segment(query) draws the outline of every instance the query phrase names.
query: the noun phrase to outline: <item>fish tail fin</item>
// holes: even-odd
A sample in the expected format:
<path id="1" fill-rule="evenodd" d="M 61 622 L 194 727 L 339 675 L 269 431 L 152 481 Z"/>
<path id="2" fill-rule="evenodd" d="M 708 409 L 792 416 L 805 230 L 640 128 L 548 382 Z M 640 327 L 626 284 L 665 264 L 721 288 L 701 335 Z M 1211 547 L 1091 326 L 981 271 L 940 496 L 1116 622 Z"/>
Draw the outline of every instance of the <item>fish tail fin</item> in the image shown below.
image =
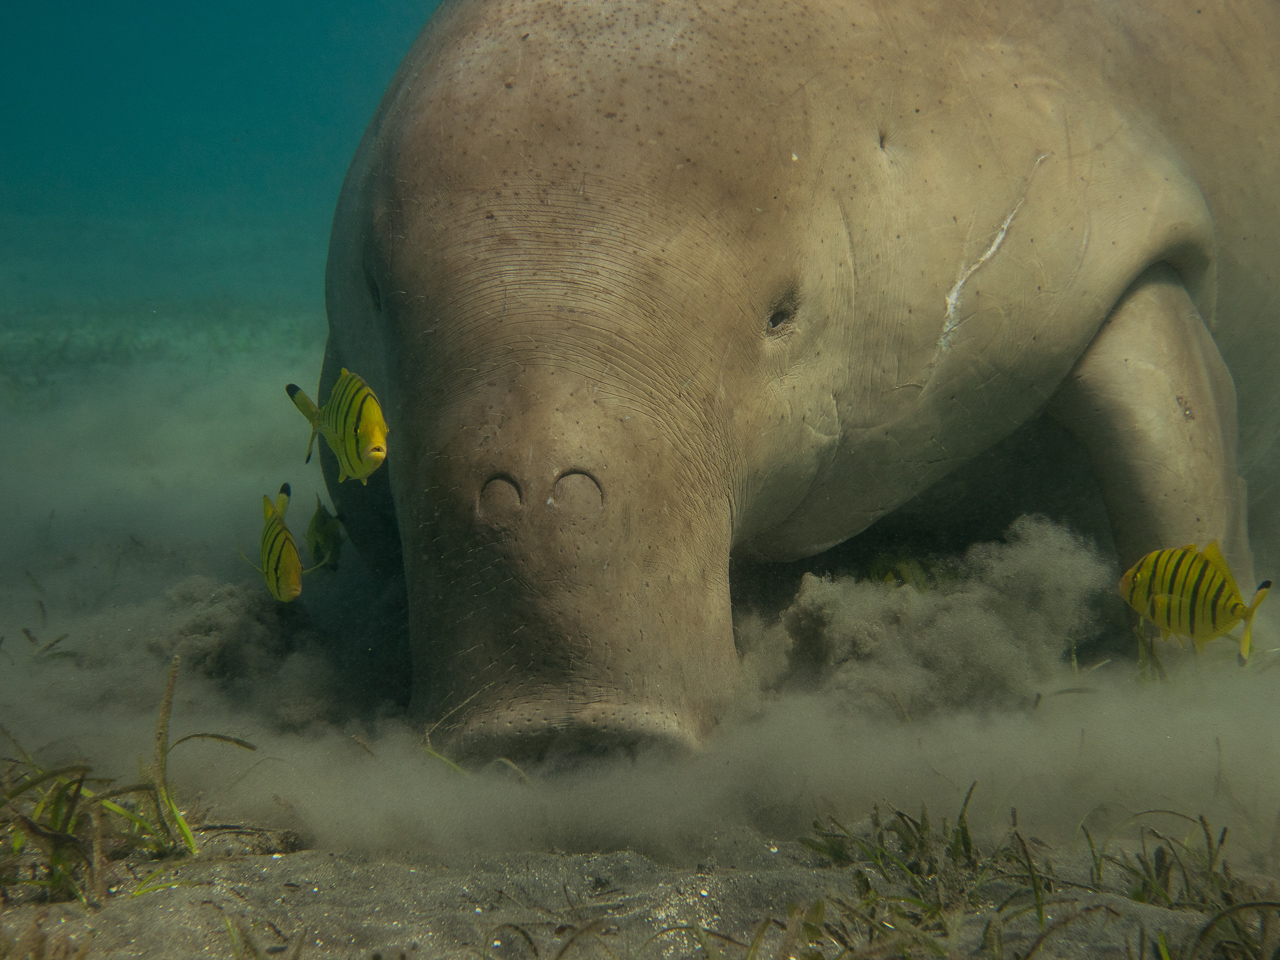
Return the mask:
<path id="1" fill-rule="evenodd" d="M 283 521 L 286 513 L 291 493 L 291 486 L 286 482 L 281 485 L 275 504 L 275 510 Z"/>
<path id="2" fill-rule="evenodd" d="M 295 384 L 286 384 L 286 391 L 289 397 L 302 414 L 313 424 L 320 422 L 321 418 L 320 410 L 304 391 Z"/>
<path id="3" fill-rule="evenodd" d="M 295 384 L 286 384 L 286 392 L 291 400 L 312 426 L 312 432 L 308 442 L 307 454 L 305 463 L 309 463 L 317 431 L 322 420 L 322 415 L 320 410 L 304 391 Z"/>
<path id="4" fill-rule="evenodd" d="M 1272 581 L 1268 580 L 1260 584 L 1256 593 L 1244 617 L 1245 626 L 1242 638 L 1239 659 L 1242 666 L 1246 663 L 1250 655 L 1252 622 L 1259 605 L 1269 592 L 1272 585 Z"/>

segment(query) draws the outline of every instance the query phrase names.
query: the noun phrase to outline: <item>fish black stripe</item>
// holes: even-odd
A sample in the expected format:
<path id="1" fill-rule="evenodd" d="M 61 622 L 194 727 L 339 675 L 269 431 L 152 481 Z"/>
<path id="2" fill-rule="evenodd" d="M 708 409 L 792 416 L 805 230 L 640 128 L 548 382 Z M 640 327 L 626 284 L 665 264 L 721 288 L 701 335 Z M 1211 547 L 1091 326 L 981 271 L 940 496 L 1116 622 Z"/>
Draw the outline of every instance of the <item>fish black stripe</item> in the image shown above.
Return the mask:
<path id="1" fill-rule="evenodd" d="M 272 545 L 271 572 L 273 581 L 278 587 L 279 581 L 279 571 L 281 560 L 284 554 L 284 550 L 285 540 L 283 536 L 277 535 Z"/>
<path id="2" fill-rule="evenodd" d="M 1155 599 L 1164 592 L 1163 570 L 1164 572 L 1167 551 L 1160 551 L 1147 584 L 1148 595 L 1151 608 L 1153 621 L 1157 622 L 1156 617 L 1157 607 Z"/>
<path id="3" fill-rule="evenodd" d="M 1168 593 L 1177 593 L 1178 577 L 1179 572 L 1187 557 L 1186 551 L 1178 551 L 1174 559 L 1174 563 L 1168 575 Z"/>
<path id="4" fill-rule="evenodd" d="M 1218 584 L 1210 604 L 1210 616 L 1213 629 L 1216 630 L 1218 625 L 1218 615 L 1219 603 L 1227 587 L 1226 579 L 1215 571 L 1218 577 Z"/>
<path id="5" fill-rule="evenodd" d="M 333 421 L 330 425 L 337 434 L 341 435 L 344 431 L 351 406 L 359 389 L 358 383 L 354 376 L 349 375 L 342 387 L 339 402 L 335 408 Z"/>
<path id="6" fill-rule="evenodd" d="M 1187 585 L 1187 581 L 1190 571 L 1189 560 L 1195 555 L 1179 550 L 1178 558 L 1169 574 L 1169 594 L 1180 600 L 1184 598 L 1183 590 Z M 1188 616 L 1183 604 L 1179 603 L 1174 609 L 1174 604 L 1170 604 L 1170 621 L 1169 626 L 1176 634 L 1183 635 L 1184 627 L 1183 619 Z"/>
<path id="7" fill-rule="evenodd" d="M 1167 573 L 1174 554 L 1174 550 L 1162 550 L 1159 554 L 1159 558 L 1151 582 L 1151 587 L 1154 592 L 1161 593 L 1168 593 L 1168 585 Z"/>
<path id="8" fill-rule="evenodd" d="M 282 531 L 282 526 L 277 518 L 273 517 L 268 523 L 264 540 L 265 551 L 269 554 L 274 550 Z"/>
<path id="9" fill-rule="evenodd" d="M 281 516 L 276 511 L 273 515 L 269 523 L 272 537 L 277 539 L 281 536 L 289 536 L 288 530 Z"/>
<path id="10" fill-rule="evenodd" d="M 1185 601 L 1182 606 L 1184 621 L 1184 635 L 1193 636 L 1195 627 L 1193 585 L 1205 561 L 1203 557 L 1197 552 L 1190 552 L 1187 557 L 1187 562 L 1182 573 L 1178 594 Z"/>
<path id="11" fill-rule="evenodd" d="M 1157 575 L 1153 578 L 1152 587 L 1153 593 L 1169 595 L 1171 586 L 1169 574 L 1171 564 L 1175 561 L 1175 550 L 1166 550 L 1161 552 L 1161 559 Z M 1166 604 L 1164 620 L 1166 628 L 1172 626 L 1172 608 Z"/>
<path id="12" fill-rule="evenodd" d="M 352 447 L 348 442 L 347 433 L 349 424 L 354 434 L 355 424 L 352 417 L 352 409 L 361 393 L 359 382 L 352 376 L 345 386 L 341 401 L 341 409 L 335 416 L 335 421 L 332 425 L 335 434 L 339 439 L 338 458 L 343 462 L 344 472 L 353 476 L 356 461 L 352 458 Z"/>
<path id="13" fill-rule="evenodd" d="M 1145 594 L 1142 599 L 1148 610 L 1148 617 L 1154 623 L 1158 623 L 1157 618 L 1156 599 L 1160 592 L 1158 588 L 1158 579 L 1160 575 L 1160 568 L 1166 551 L 1157 551 L 1151 555 L 1151 562 L 1149 576 L 1145 578 L 1144 583 Z"/>
<path id="14" fill-rule="evenodd" d="M 280 569 L 285 556 L 285 548 L 287 541 L 281 540 L 281 548 L 277 554 L 273 565 L 272 574 L 272 581 L 274 584 L 274 594 L 280 595 L 281 577 Z"/>
<path id="15" fill-rule="evenodd" d="M 276 565 L 274 553 L 269 553 L 264 559 L 264 568 L 263 572 L 269 589 L 273 595 L 278 594 L 278 582 L 276 578 Z"/>
<path id="16" fill-rule="evenodd" d="M 277 538 L 273 547 L 278 547 L 273 558 L 271 566 L 271 581 L 274 585 L 273 592 L 278 595 L 283 578 L 281 572 L 282 566 L 291 546 L 294 554 L 296 554 L 296 548 L 288 531 L 281 526 L 280 531 L 281 536 Z"/>
<path id="17" fill-rule="evenodd" d="M 289 535 L 280 522 L 274 518 L 268 532 L 266 547 L 264 551 L 264 566 L 271 567 L 277 566 L 280 553 L 280 544 L 283 538 Z"/>
<path id="18" fill-rule="evenodd" d="M 1196 636 L 1197 630 L 1196 615 L 1202 597 L 1201 588 L 1210 565 L 1201 557 L 1197 557 L 1198 567 L 1196 578 L 1189 592 L 1189 624 L 1192 637 Z"/>
<path id="19" fill-rule="evenodd" d="M 1136 607 L 1149 601 L 1153 594 L 1153 580 L 1160 556 L 1160 551 L 1148 555 L 1142 563 L 1139 575 L 1135 576 L 1130 599 L 1131 603 Z M 1141 575 L 1144 570 L 1146 575 Z"/>
<path id="20" fill-rule="evenodd" d="M 352 448 L 354 452 L 355 460 L 363 466 L 362 452 L 359 442 L 359 429 L 364 417 L 366 405 L 372 396 L 371 392 L 365 391 L 361 397 L 352 424 L 351 438 Z"/>
<path id="21" fill-rule="evenodd" d="M 1167 593 L 1173 596 L 1180 596 L 1179 585 L 1179 573 L 1188 556 L 1187 552 L 1183 550 L 1178 550 L 1172 568 L 1168 575 Z M 1166 623 L 1171 629 L 1176 627 L 1173 620 L 1174 616 L 1174 606 L 1171 602 L 1167 609 Z M 1181 622 L 1176 626 L 1181 627 Z"/>

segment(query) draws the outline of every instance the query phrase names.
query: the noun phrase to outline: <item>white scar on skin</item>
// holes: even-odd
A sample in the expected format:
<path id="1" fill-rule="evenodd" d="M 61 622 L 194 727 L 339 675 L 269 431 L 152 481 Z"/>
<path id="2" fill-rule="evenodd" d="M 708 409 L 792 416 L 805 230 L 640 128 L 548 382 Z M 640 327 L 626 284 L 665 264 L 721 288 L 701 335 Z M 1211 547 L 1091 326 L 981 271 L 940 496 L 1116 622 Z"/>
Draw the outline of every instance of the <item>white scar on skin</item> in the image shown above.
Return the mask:
<path id="1" fill-rule="evenodd" d="M 950 348 L 953 334 L 963 321 L 958 312 L 963 287 L 970 277 L 987 262 L 1000 248 L 1018 212 L 1025 201 L 1028 194 L 1024 193 L 1004 220 L 991 243 L 984 253 L 968 266 L 962 263 L 956 281 L 946 297 L 945 323 L 935 351 L 935 359 L 944 351 Z M 1048 154 L 1042 154 L 1036 161 L 1028 178 L 1028 193 L 1030 178 Z"/>

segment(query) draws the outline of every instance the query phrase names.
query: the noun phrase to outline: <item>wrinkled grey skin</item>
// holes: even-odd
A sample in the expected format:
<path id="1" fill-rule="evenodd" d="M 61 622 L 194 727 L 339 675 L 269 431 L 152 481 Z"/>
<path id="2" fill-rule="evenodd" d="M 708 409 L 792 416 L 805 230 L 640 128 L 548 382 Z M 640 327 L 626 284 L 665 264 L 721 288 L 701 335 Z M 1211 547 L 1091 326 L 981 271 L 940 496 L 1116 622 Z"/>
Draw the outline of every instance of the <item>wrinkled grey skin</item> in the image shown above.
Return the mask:
<path id="1" fill-rule="evenodd" d="M 1097 472 L 1124 564 L 1151 549 L 1219 538 L 1243 585 L 1253 582 L 1237 449 L 1237 389 L 1249 452 L 1275 437 L 1275 252 L 1280 246 L 1276 5 L 1256 2 L 1224 10 L 1161 3 L 900 2 L 460 0 L 438 10 L 393 80 L 351 166 L 335 217 L 327 275 L 330 334 L 321 395 L 346 365 L 378 391 L 390 425 L 390 460 L 369 486 L 328 483 L 364 556 L 393 565 L 399 539 L 409 588 L 416 710 L 447 729 L 459 754 L 530 756 L 702 741 L 726 710 L 738 677 L 728 582 L 729 557 L 802 558 L 844 541 L 1045 410 L 1077 435 Z"/>

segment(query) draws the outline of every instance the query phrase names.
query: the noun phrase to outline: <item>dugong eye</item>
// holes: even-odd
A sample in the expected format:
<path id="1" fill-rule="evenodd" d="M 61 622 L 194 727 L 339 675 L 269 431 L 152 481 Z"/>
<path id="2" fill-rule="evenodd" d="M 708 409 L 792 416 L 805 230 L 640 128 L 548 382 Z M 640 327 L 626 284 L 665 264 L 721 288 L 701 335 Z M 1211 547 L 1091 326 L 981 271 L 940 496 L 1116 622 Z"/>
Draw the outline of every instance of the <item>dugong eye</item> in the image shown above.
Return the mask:
<path id="1" fill-rule="evenodd" d="M 798 307 L 798 297 L 793 287 L 777 299 L 767 321 L 766 329 L 769 334 L 776 334 L 781 332 L 794 320 Z"/>

